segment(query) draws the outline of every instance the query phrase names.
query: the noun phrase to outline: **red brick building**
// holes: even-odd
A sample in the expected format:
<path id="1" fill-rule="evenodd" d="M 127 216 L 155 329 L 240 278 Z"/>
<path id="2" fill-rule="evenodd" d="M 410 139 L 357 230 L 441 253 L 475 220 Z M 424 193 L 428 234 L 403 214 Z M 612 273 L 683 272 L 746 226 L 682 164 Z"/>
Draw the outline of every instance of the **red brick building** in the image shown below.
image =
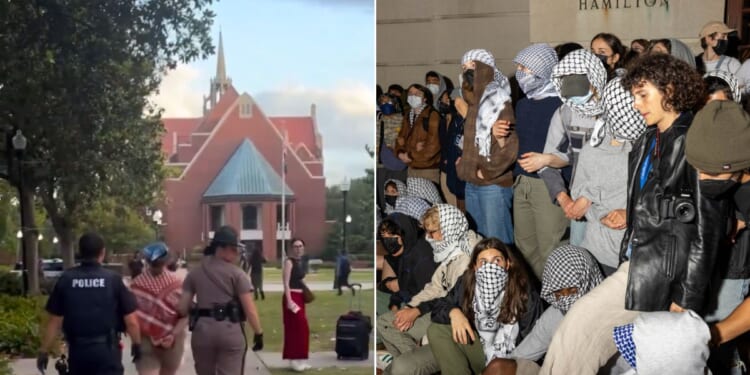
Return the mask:
<path id="1" fill-rule="evenodd" d="M 311 255 L 322 252 L 328 230 L 325 222 L 326 200 L 325 178 L 323 172 L 322 141 L 316 125 L 315 104 L 311 105 L 310 116 L 296 117 L 267 117 L 249 94 L 237 92 L 226 73 L 222 41 L 220 36 L 216 76 L 211 80 L 209 96 L 204 96 L 203 116 L 198 118 L 163 118 L 166 132 L 163 136 L 162 145 L 170 175 L 165 182 L 166 200 L 161 208 L 163 212 L 161 232 L 169 246 L 176 251 L 189 251 L 208 242 L 216 228 L 225 224 L 234 226 L 241 234 L 241 241 L 262 248 L 266 259 L 272 260 L 280 258 L 281 238 L 284 233 L 287 240 L 293 237 L 303 238 Z M 282 187 L 282 155 L 285 131 L 289 135 L 286 150 L 286 187 Z M 286 191 L 286 223 L 281 224 L 281 194 Z"/>

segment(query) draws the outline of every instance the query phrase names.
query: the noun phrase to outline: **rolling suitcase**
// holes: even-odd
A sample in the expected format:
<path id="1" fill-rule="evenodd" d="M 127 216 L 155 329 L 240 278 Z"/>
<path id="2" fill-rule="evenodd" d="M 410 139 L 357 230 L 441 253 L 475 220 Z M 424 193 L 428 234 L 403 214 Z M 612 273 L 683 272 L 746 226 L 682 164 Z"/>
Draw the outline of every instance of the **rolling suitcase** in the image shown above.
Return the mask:
<path id="1" fill-rule="evenodd" d="M 338 360 L 366 360 L 369 356 L 369 349 L 370 333 L 372 330 L 371 318 L 361 312 L 361 302 L 362 294 L 360 285 L 360 290 L 358 304 L 358 310 L 353 310 L 353 306 L 354 295 L 350 300 L 350 308 L 348 313 L 339 316 L 336 327 L 336 340 L 335 349 Z"/>

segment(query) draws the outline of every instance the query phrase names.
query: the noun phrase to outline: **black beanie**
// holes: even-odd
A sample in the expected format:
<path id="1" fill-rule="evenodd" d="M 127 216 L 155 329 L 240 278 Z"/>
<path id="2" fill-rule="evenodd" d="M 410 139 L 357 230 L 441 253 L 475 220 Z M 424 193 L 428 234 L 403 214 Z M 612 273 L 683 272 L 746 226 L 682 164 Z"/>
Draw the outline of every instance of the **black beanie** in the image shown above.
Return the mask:
<path id="1" fill-rule="evenodd" d="M 686 154 L 687 160 L 693 167 L 702 172 L 711 173 L 724 173 L 741 171 L 750 168 L 750 115 L 738 104 L 732 101 L 711 101 L 697 113 L 688 131 L 686 141 Z"/>

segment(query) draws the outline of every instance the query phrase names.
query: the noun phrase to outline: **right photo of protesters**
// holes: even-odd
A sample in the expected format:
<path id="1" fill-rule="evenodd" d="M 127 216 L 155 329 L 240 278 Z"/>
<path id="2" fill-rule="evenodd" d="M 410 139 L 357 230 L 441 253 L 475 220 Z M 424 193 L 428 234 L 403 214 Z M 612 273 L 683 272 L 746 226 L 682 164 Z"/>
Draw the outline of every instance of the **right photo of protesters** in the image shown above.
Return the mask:
<path id="1" fill-rule="evenodd" d="M 410 7 L 390 0 L 378 2 L 378 83 L 383 87 L 425 81 L 440 116 L 440 181 L 410 182 L 415 177 L 382 179 L 377 190 L 386 196 L 385 210 L 421 222 L 415 232 L 438 252 L 437 241 L 460 236 L 456 229 L 478 237 L 463 275 L 454 280 L 456 265 L 436 256 L 433 277 L 417 292 L 396 293 L 398 305 L 379 317 L 378 334 L 408 344 L 408 350 L 395 349 L 392 342 L 377 347 L 378 374 L 556 374 L 747 374 L 750 363 L 750 302 L 750 230 L 750 115 L 747 111 L 750 88 L 750 22 L 750 4 L 735 2 L 638 3 L 629 5 L 586 0 L 574 3 L 531 1 L 526 9 L 511 16 L 510 4 L 426 8 L 427 18 L 404 18 Z M 396 266 L 403 277 L 405 264 L 391 254 L 383 257 L 383 284 L 395 290 Z M 398 254 L 402 243 L 392 239 L 391 216 L 380 223 L 379 242 Z M 393 46 L 394 35 L 407 35 L 413 49 Z M 453 93 L 443 87 L 445 77 L 458 77 Z M 456 219 L 464 208 L 466 224 Z M 461 207 L 459 193 L 463 193 L 466 207 Z"/>

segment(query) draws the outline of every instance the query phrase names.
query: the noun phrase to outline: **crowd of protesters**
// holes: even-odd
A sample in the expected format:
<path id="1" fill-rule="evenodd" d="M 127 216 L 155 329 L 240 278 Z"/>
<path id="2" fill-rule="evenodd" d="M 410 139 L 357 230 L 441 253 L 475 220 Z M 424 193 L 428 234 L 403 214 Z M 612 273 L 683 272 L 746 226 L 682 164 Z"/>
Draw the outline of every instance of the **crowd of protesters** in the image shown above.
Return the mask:
<path id="1" fill-rule="evenodd" d="M 433 70 L 405 89 L 396 83 L 378 91 L 378 238 L 379 242 L 378 299 L 387 301 L 377 317 L 378 371 L 387 374 L 707 374 L 744 374 L 744 333 L 750 329 L 750 302 L 744 303 L 750 284 L 750 232 L 744 229 L 750 213 L 750 118 L 744 106 L 750 87 L 750 63 L 728 54 L 728 38 L 734 30 L 715 20 L 699 30 L 702 53 L 696 55 L 679 39 L 633 40 L 629 49 L 615 34 L 595 34 L 587 48 L 573 42 L 559 45 L 533 44 L 516 53 L 510 80 L 497 67 L 491 50 L 471 49 L 462 56 L 456 82 Z"/>

